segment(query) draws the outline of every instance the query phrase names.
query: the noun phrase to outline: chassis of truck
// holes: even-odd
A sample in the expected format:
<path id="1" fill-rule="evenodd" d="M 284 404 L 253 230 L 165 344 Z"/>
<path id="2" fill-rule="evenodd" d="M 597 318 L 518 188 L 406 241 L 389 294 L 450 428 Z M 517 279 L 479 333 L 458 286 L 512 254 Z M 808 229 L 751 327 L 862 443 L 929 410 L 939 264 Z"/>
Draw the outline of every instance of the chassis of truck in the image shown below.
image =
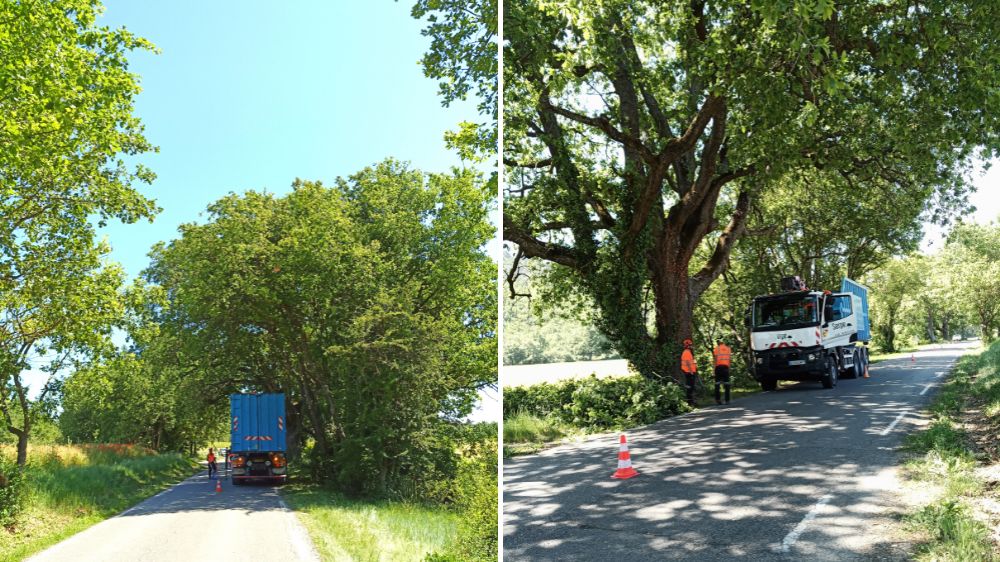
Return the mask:
<path id="1" fill-rule="evenodd" d="M 839 292 L 807 290 L 798 278 L 784 278 L 782 282 L 783 293 L 755 297 L 746 316 L 750 331 L 751 357 L 751 373 L 764 390 L 775 390 L 779 380 L 804 381 L 820 381 L 825 388 L 833 388 L 840 378 L 854 378 L 865 373 L 869 360 L 867 344 L 870 338 L 868 311 L 867 288 L 845 277 Z"/>
<path id="2" fill-rule="evenodd" d="M 229 455 L 232 483 L 237 486 L 251 480 L 264 480 L 277 483 L 284 483 L 287 479 L 285 406 L 285 397 L 283 393 L 260 394 L 242 394 L 230 394 L 231 412 L 231 444 Z"/>

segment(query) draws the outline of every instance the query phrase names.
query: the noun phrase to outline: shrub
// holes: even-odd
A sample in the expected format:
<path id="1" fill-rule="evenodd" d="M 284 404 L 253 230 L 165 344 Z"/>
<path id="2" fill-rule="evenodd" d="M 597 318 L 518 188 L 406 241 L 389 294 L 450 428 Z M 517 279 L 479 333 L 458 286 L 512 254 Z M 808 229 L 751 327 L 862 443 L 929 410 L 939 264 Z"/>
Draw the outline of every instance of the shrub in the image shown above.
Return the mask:
<path id="1" fill-rule="evenodd" d="M 572 417 L 570 422 L 580 427 L 604 429 L 617 429 L 648 424 L 684 411 L 684 393 L 677 385 L 671 384 L 663 385 L 641 376 L 635 376 L 600 379 L 593 376 L 581 380 L 572 395 L 572 400 L 567 408 Z"/>
<path id="2" fill-rule="evenodd" d="M 19 469 L 15 461 L 0 454 L 0 527 L 11 528 L 16 524 L 24 506 L 25 496 L 25 476 L 23 471 Z"/>
<path id="3" fill-rule="evenodd" d="M 587 429 L 609 429 L 629 427 L 650 423 L 687 410 L 683 390 L 673 382 L 660 383 L 638 375 L 598 379 L 594 374 L 587 378 L 506 389 L 504 393 L 504 412 L 505 420 L 528 414 L 541 418 L 552 417 L 564 423 Z"/>

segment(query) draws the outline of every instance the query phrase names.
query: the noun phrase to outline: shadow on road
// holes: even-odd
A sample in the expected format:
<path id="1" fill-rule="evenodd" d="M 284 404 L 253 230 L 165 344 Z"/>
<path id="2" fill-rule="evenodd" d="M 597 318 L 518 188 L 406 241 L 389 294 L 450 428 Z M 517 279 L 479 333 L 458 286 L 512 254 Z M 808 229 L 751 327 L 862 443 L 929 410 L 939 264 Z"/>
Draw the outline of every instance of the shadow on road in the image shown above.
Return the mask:
<path id="1" fill-rule="evenodd" d="M 237 510 L 247 513 L 283 509 L 277 487 L 271 484 L 252 482 L 237 486 L 232 485 L 231 480 L 222 478 L 222 492 L 215 492 L 216 480 L 208 478 L 206 471 L 188 479 L 160 494 L 141 503 L 120 515 L 126 517 L 147 515 L 154 513 L 173 513 L 203 511 Z"/>
<path id="2" fill-rule="evenodd" d="M 504 538 L 505 560 L 603 560 L 636 558 L 717 560 L 781 558 L 784 539 L 818 502 L 823 524 L 809 528 L 813 539 L 796 547 L 795 556 L 818 560 L 843 558 L 865 540 L 863 521 L 886 507 L 876 499 L 890 468 L 899 461 L 895 452 L 903 433 L 922 418 L 919 409 L 931 396 L 919 394 L 924 385 L 942 381 L 935 374 L 947 370 L 959 347 L 948 354 L 885 362 L 873 368 L 871 379 L 842 380 L 834 390 L 823 390 L 818 383 L 797 383 L 735 401 L 729 406 L 709 408 L 627 432 L 632 459 L 641 476 L 626 481 L 611 480 L 617 457 L 617 433 L 576 444 L 557 447 L 533 456 L 504 460 Z M 828 505 L 819 501 L 829 493 Z"/>

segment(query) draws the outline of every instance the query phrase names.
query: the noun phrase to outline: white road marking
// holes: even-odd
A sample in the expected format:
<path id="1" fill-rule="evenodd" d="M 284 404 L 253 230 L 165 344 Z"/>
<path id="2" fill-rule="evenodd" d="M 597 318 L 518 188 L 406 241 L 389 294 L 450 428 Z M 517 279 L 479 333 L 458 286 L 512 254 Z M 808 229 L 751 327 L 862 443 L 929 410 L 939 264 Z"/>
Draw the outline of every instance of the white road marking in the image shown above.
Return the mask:
<path id="1" fill-rule="evenodd" d="M 944 375 L 944 373 L 943 371 L 939 371 L 935 373 L 935 376 L 940 377 Z"/>
<path id="2" fill-rule="evenodd" d="M 815 518 L 822 507 L 832 499 L 833 494 L 827 494 L 822 497 L 812 508 L 792 531 L 782 540 L 781 551 L 787 553 L 805 530 L 811 520 Z"/>
<path id="3" fill-rule="evenodd" d="M 923 395 L 933 386 L 933 383 L 928 383 L 924 388 L 924 389 L 918 394 Z"/>
<path id="4" fill-rule="evenodd" d="M 903 418 L 909 411 L 903 410 L 896 418 L 886 429 L 881 432 L 881 435 L 884 436 L 888 435 Z"/>

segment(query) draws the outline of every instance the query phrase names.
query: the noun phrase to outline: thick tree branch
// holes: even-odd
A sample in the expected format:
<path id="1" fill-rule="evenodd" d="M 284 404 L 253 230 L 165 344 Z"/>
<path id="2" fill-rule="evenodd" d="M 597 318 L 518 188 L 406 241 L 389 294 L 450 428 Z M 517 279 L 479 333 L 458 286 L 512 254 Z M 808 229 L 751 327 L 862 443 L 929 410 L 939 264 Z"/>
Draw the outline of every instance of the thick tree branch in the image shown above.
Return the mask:
<path id="1" fill-rule="evenodd" d="M 613 126 L 608 118 L 604 116 L 594 117 L 581 114 L 574 111 L 551 104 L 547 99 L 543 98 L 543 106 L 558 115 L 579 123 L 600 129 L 610 138 L 618 142 L 624 146 L 637 152 L 646 163 L 655 164 L 656 157 L 652 151 L 642 143 L 641 139 L 627 135 Z"/>
<path id="2" fill-rule="evenodd" d="M 730 254 L 736 242 L 745 233 L 750 201 L 750 197 L 748 191 L 741 191 L 738 196 L 736 208 L 729 223 L 719 237 L 713 254 L 700 271 L 693 276 L 689 283 L 689 290 L 692 300 L 697 300 L 710 285 L 727 267 Z"/>
<path id="3" fill-rule="evenodd" d="M 567 247 L 542 241 L 536 238 L 525 229 L 516 224 L 512 218 L 505 214 L 503 218 L 503 232 L 504 240 L 516 243 L 526 257 L 537 257 L 576 269 L 580 267 L 579 260 L 573 250 Z"/>

